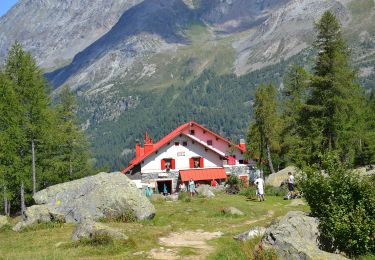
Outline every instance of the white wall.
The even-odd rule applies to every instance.
[[[216,136],[208,132],[204,133],[202,129],[195,126],[190,127],[184,130],[184,134],[185,134],[192,137],[197,139],[207,144],[207,140],[212,140],[212,148],[216,150],[218,152],[223,154],[223,156],[231,155],[235,155],[236,157],[236,164],[239,164],[239,160],[244,160],[243,155],[239,149],[234,149],[234,154],[232,154],[233,152],[228,145],[228,143],[220,139],[216,140]],[[190,130],[194,130],[195,131],[194,136],[190,135]]]
[[[205,151],[205,147],[200,144],[196,142],[193,144],[191,139],[187,137],[182,135],[181,137],[177,137],[171,141],[169,145],[166,145],[159,150],[156,155],[155,152],[147,158],[141,164],[141,173],[154,172],[161,171],[161,160],[165,158],[170,158],[175,159],[175,165],[176,169],[180,170],[185,169],[189,169],[190,167],[189,159],[192,157],[204,157],[204,168],[223,167],[223,163],[218,154],[210,150]],[[183,141],[187,141],[187,147],[183,146]],[[178,153],[184,153],[184,156],[178,156]],[[179,142],[179,146],[175,146],[175,142]]]

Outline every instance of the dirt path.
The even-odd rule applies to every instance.
[[[203,232],[203,230],[198,230],[196,231],[191,231],[175,232],[170,234],[166,237],[159,238],[160,245],[168,247],[173,247],[173,249],[165,249],[163,246],[158,249],[152,249],[149,253],[149,258],[156,259],[170,260],[179,259],[187,259],[196,260],[205,259],[215,248],[207,243],[208,241],[222,236],[222,232]],[[179,251],[184,248],[194,249],[196,255],[189,256],[179,257]]]

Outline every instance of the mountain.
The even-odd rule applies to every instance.
[[[145,0],[94,0],[90,1],[56,0],[21,0],[6,15],[0,18],[0,59],[4,58],[10,45],[16,40],[20,41],[27,50],[31,51],[39,63],[46,71],[46,76],[57,91],[64,85],[69,85],[77,94],[79,101],[79,115],[82,126],[88,132],[99,166],[108,165],[113,168],[123,167],[132,155],[135,139],[141,139],[144,131],[148,130],[156,140],[184,121],[195,120],[230,138],[243,136],[250,118],[254,90],[259,82],[274,82],[281,86],[283,76],[289,65],[295,62],[308,67],[313,63],[311,45],[314,39],[314,23],[324,11],[330,10],[340,19],[353,54],[353,64],[357,67],[362,84],[368,88],[375,85],[375,32],[373,28],[375,11],[373,0]]]

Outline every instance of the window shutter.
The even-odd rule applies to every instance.
[[[171,162],[171,169],[175,169],[175,159],[172,159]]]
[[[204,159],[202,156],[200,159],[200,168],[204,168]]]
[[[165,162],[163,158],[161,161],[161,170],[164,170],[165,168]]]
[[[190,158],[189,161],[190,168],[194,168],[194,162],[193,158]]]

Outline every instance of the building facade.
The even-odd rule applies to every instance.
[[[248,180],[248,171],[247,162],[244,158],[245,148],[245,143],[235,144],[195,122],[191,121],[180,126],[156,143],[155,144],[146,132],[143,148],[140,144],[136,144],[136,156],[122,172],[135,181],[140,188],[143,185],[150,184],[157,191],[161,192],[174,193],[177,189],[179,183],[192,179],[197,182],[208,183],[213,179],[220,181],[225,180],[228,175],[235,174],[244,179]]]

